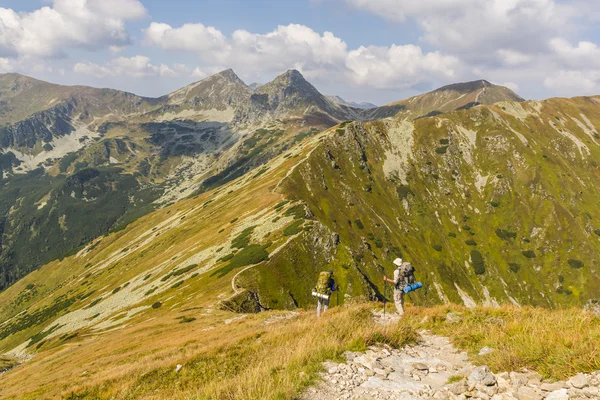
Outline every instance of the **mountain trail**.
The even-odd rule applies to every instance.
[[[493,374],[487,366],[476,366],[470,362],[467,353],[456,350],[446,337],[438,336],[426,331],[421,331],[419,342],[400,349],[393,349],[387,346],[381,347],[372,346],[364,353],[346,351],[346,363],[325,362],[321,382],[305,391],[299,398],[303,400],[354,399],[366,400],[371,399],[463,399],[500,400],[535,400],[600,399],[600,370],[590,374],[579,374],[566,381],[554,382],[543,379],[539,373],[526,370]],[[390,324],[398,321],[397,315],[388,315],[384,321],[382,314],[375,314],[375,322]],[[496,350],[485,347],[480,351],[482,355]]]

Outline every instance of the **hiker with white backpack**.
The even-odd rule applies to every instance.
[[[415,283],[415,278],[414,274],[415,270],[411,263],[405,262],[400,258],[396,258],[393,262],[396,267],[393,279],[384,276],[384,281],[394,284],[394,301],[396,306],[397,312],[401,317],[404,313],[404,294],[423,286],[418,283]],[[410,290],[405,290],[410,287]]]

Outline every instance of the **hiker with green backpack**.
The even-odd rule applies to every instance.
[[[317,317],[321,316],[321,309],[324,313],[328,309],[332,292],[337,290],[333,276],[333,271],[330,270],[326,271],[322,271],[319,275],[317,286],[313,288],[312,295],[317,298]]]

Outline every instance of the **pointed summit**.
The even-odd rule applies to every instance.
[[[315,96],[322,96],[315,87],[308,82],[298,70],[291,69],[278,76],[272,81],[256,89],[256,91],[262,93],[272,93],[283,89],[284,91],[282,98],[292,94],[297,94],[310,97]]]
[[[228,69],[191,84],[168,95],[170,104],[184,106],[187,108],[201,109],[205,110],[212,109],[222,110],[231,107],[235,107],[239,104],[248,100],[252,91],[235,73],[232,69]]]
[[[318,90],[305,79],[299,71],[292,69],[278,76],[272,81],[256,89],[255,93],[261,95],[267,95],[271,109],[282,106],[289,110],[290,107],[295,108],[298,106],[303,107],[322,103],[325,99]]]
[[[217,73],[205,79],[218,78],[223,78],[231,82],[240,83],[246,86],[246,85],[237,75],[233,70],[234,69],[229,68],[229,69],[224,70]]]

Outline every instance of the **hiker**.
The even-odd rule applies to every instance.
[[[410,263],[404,261],[400,258],[396,258],[393,262],[396,266],[394,273],[394,279],[391,279],[384,276],[384,281],[394,284],[394,300],[398,314],[401,316],[404,314],[404,297],[405,293],[404,288],[409,285],[415,283],[414,268]]]
[[[322,308],[324,312],[328,310],[330,299],[332,292],[337,290],[333,276],[333,271],[329,270],[320,273],[318,280],[317,285],[313,290],[312,295],[317,297],[317,316],[319,317],[321,313]]]

